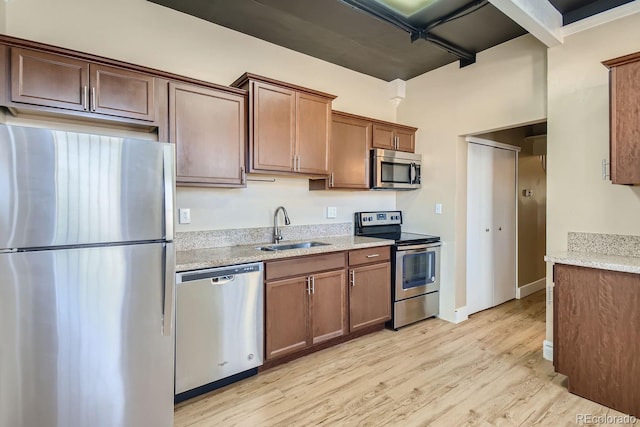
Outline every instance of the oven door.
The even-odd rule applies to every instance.
[[[397,189],[404,190],[417,189],[421,187],[421,156],[416,154],[377,149],[372,151],[372,180],[371,185],[373,189]]]
[[[440,281],[439,277],[440,273],[440,243],[426,244],[403,246],[398,246],[396,249],[395,298],[395,302],[416,296],[439,290],[440,285]]]

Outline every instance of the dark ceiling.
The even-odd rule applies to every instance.
[[[406,80],[460,59],[461,66],[474,62],[476,53],[524,34],[525,30],[485,0],[440,0],[409,17],[401,16],[370,0],[148,0],[156,3],[305,54],[388,81],[398,78]],[[549,0],[563,15],[565,23],[572,22],[630,1],[624,0]],[[444,17],[445,22],[438,23]]]

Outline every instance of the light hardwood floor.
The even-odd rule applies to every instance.
[[[541,291],[521,300],[515,300],[474,315],[467,321],[457,325],[433,318],[404,328],[397,332],[385,330],[324,350],[272,369],[251,378],[175,406],[175,427],[242,426],[453,426],[518,425],[565,426],[576,425],[576,414],[618,415],[622,414],[567,392],[566,377],[554,373],[552,364],[541,357],[545,328],[545,292]]]

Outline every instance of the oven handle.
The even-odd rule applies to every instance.
[[[434,243],[432,244],[421,244],[417,245],[399,246],[396,247],[396,251],[399,252],[403,252],[421,250],[427,251],[426,250],[431,248],[440,247],[442,243]]]

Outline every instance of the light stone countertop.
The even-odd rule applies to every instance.
[[[329,243],[329,245],[309,248],[278,251],[259,251],[256,247],[269,245],[272,243],[253,244],[211,248],[185,250],[176,252],[176,268],[177,272],[256,262],[300,256],[373,247],[387,246],[395,244],[393,240],[346,235],[341,236],[310,238],[304,240],[282,241],[281,244],[286,244],[310,241]]]
[[[582,252],[569,251],[565,252],[557,252],[546,255],[544,260],[548,262],[600,269],[640,274],[640,257],[611,255],[606,255],[594,253]]]

